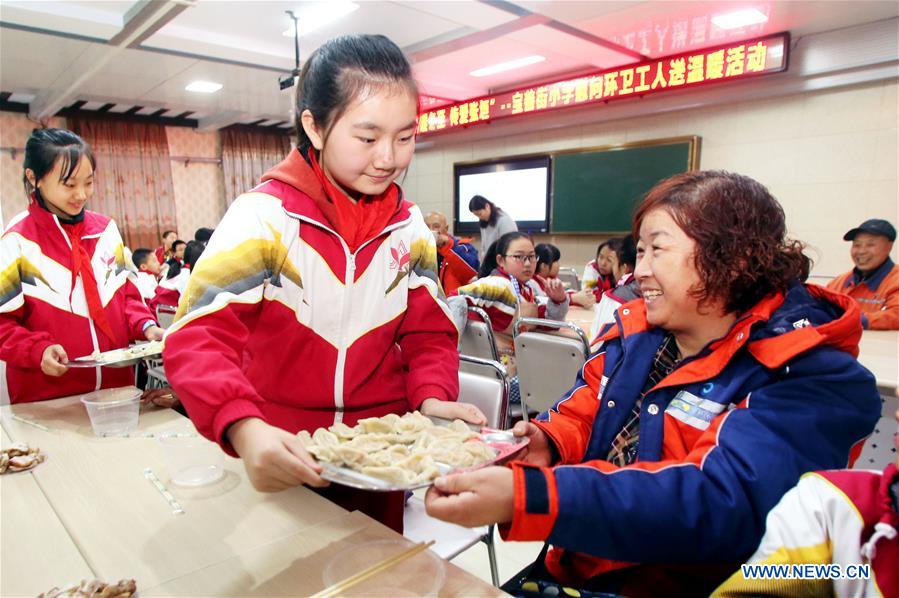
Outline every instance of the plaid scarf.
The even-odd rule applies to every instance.
[[[680,353],[673,335],[669,333],[663,340],[655,355],[652,367],[646,381],[630,415],[624,426],[613,441],[607,459],[612,464],[623,467],[636,461],[639,443],[639,428],[642,400],[648,392],[675,369],[680,359]]]

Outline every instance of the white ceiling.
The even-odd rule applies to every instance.
[[[360,9],[301,37],[301,57],[305,57],[331,36],[348,33],[384,33],[411,56],[422,93],[455,101],[530,82],[634,62],[642,55],[655,57],[732,40],[788,30],[796,37],[899,16],[899,3],[889,0],[727,2],[551,1],[358,1]],[[122,112],[134,106],[144,107],[143,114],[165,108],[167,116],[190,112],[210,129],[236,122],[290,121],[294,90],[278,91],[277,76],[294,68],[293,38],[281,35],[292,23],[284,11],[293,9],[300,15],[317,9],[320,2],[188,0],[189,5],[135,48],[120,48],[107,42],[121,31],[137,2],[72,0],[55,2],[39,0],[0,0],[0,91],[15,94],[8,99],[52,107],[87,101],[89,106],[116,105],[109,111]],[[711,16],[746,7],[755,7],[770,17],[766,24],[726,32],[710,24]],[[532,54],[544,55],[547,60],[521,69],[482,78],[469,76],[471,70]],[[184,87],[197,78],[222,83],[223,90],[210,95],[187,92]]]

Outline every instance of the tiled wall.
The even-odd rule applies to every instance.
[[[4,227],[13,216],[27,208],[27,200],[24,193],[22,181],[23,150],[27,139],[37,124],[29,120],[25,114],[0,111],[0,149],[0,183],[0,206],[2,206],[2,223]],[[55,127],[64,126],[64,120],[55,118],[50,120],[50,125]],[[6,149],[11,147],[16,150],[14,154]]]
[[[171,164],[179,236],[187,240],[192,239],[197,227],[215,227],[223,216],[225,208],[222,171],[220,163],[174,160]],[[17,149],[14,157],[9,151],[0,151],[0,198],[4,225],[16,214],[25,209],[27,204],[21,181],[24,144],[35,125],[25,114],[0,111],[0,147]],[[221,160],[220,136],[216,133],[200,133],[193,129],[182,127],[166,127],[170,155]],[[65,126],[65,119],[53,119],[52,126]]]
[[[225,208],[222,169],[220,163],[172,160],[171,165],[174,191],[176,203],[177,223],[179,237],[185,240],[193,240],[194,232],[201,227],[214,228],[223,216]],[[221,159],[220,137],[216,132],[203,133],[184,127],[167,127],[166,132],[169,144],[170,155],[197,158]]]
[[[870,217],[886,218],[899,227],[899,180],[897,162],[897,118],[899,111],[896,80],[751,102],[706,107],[665,114],[518,135],[474,143],[437,144],[436,148],[418,151],[403,184],[408,197],[427,211],[436,209],[452,215],[452,174],[454,162],[696,134],[702,137],[700,167],[704,169],[725,169],[752,176],[767,186],[784,206],[791,235],[810,244],[809,254],[815,259],[814,275],[828,277],[851,268],[847,243],[842,241],[843,232]],[[579,270],[592,258],[600,236],[544,235],[539,240],[550,239],[561,248],[563,264],[574,266]],[[893,261],[899,261],[899,243],[893,250]]]

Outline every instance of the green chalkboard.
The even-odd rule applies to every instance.
[[[553,156],[551,233],[596,233],[629,231],[634,207],[646,192],[661,180],[674,174],[697,168],[699,137],[687,137],[671,140],[614,146],[570,153],[558,153]]]

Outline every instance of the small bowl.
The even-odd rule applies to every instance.
[[[424,550],[378,573],[341,593],[341,596],[363,596],[370,597],[391,596],[437,596],[444,582],[445,576],[445,565],[443,560],[430,550]],[[326,589],[370,567],[395,556],[412,547],[410,543],[394,540],[382,540],[369,542],[354,546],[339,553],[329,561],[324,570],[322,576]]]
[[[99,437],[120,436],[127,434],[136,429],[138,425],[140,404],[142,391],[134,387],[115,388],[103,389],[83,395],[80,400],[86,407],[95,435]]]

